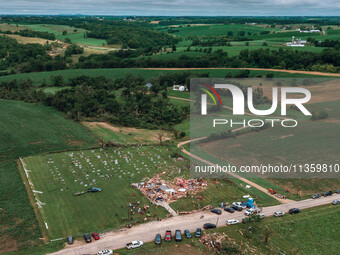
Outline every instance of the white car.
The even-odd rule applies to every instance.
[[[245,215],[248,216],[255,213],[259,213],[260,211],[260,209],[258,208],[249,208],[251,209],[247,209],[245,212]]]
[[[141,241],[133,241],[130,243],[126,244],[127,249],[131,249],[138,248],[143,246],[143,242]]]
[[[230,219],[232,220],[227,220],[226,223],[228,225],[238,224],[239,222],[239,221],[235,219]]]
[[[112,255],[113,253],[113,251],[111,250],[104,250],[100,251],[96,254],[99,255]]]
[[[274,216],[277,217],[282,217],[286,214],[282,211],[278,211],[274,213]]]
[[[332,203],[333,205],[340,204],[340,200],[334,200]]]
[[[232,205],[234,206],[238,206],[243,208],[244,209],[247,207],[244,205],[242,205],[242,202],[233,202]]]
[[[262,219],[266,218],[266,215],[263,213],[261,213],[257,215],[261,216],[259,217]]]

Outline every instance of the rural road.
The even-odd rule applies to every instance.
[[[183,232],[186,228],[193,233],[198,227],[202,228],[204,223],[216,223],[218,220],[218,226],[225,226],[228,219],[234,219],[241,220],[245,217],[244,212],[236,212],[232,214],[223,211],[222,215],[218,215],[214,214],[209,211],[204,212],[198,212],[190,215],[178,216],[166,219],[159,222],[155,221],[135,226],[129,229],[125,229],[115,232],[111,232],[102,235],[100,240],[87,244],[81,242],[81,246],[69,247],[57,252],[51,254],[56,255],[73,255],[96,254],[99,250],[110,249],[114,250],[126,247],[126,243],[135,240],[140,240],[144,242],[149,242],[154,241],[155,236],[158,232],[161,234],[163,239],[166,230],[171,230],[174,235],[175,230],[179,229]],[[310,199],[284,204],[262,208],[262,212],[267,216],[271,216],[276,211],[280,210],[286,212],[291,208],[300,208],[304,214],[303,209],[322,205],[329,204],[336,199],[340,199],[340,194],[336,194],[328,197],[322,197],[318,199]],[[199,219],[201,215],[205,215],[203,219]]]
[[[223,68],[138,68],[136,69],[147,70],[172,70],[176,71],[187,70],[213,70],[211,69],[220,70],[233,70],[231,69],[240,70],[244,70],[263,71],[267,71],[280,72],[296,74],[303,74],[314,75],[323,76],[340,77],[340,73],[327,73],[311,71],[288,70],[284,69],[278,69],[258,68],[232,68],[224,67],[226,68],[221,67]]]

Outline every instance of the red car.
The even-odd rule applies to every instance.
[[[100,235],[99,237],[98,233],[94,233],[96,232],[92,233],[92,237],[96,240],[99,240],[100,239]]]
[[[166,242],[170,242],[171,240],[171,231],[169,230],[167,230],[165,236],[165,240]]]

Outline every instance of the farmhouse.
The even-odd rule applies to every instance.
[[[294,36],[292,36],[292,38],[291,42],[288,42],[284,45],[291,47],[304,47],[307,42],[307,41],[299,39],[296,39],[296,41]]]

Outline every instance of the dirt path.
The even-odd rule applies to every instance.
[[[325,76],[340,77],[340,73],[327,73],[311,71],[288,70],[284,69],[276,69],[258,68],[139,68],[137,69],[146,70],[172,70],[176,71],[185,70],[231,70],[244,70],[263,71],[267,71],[280,72],[296,74],[304,74],[321,76]]]
[[[95,254],[100,250],[109,249],[115,250],[117,249],[124,248],[127,243],[134,240],[140,240],[144,242],[150,242],[154,241],[155,236],[158,232],[161,234],[163,239],[166,230],[171,230],[173,234],[178,229],[183,232],[187,228],[190,232],[194,232],[198,228],[202,228],[204,223],[216,223],[218,219],[217,227],[226,226],[226,220],[231,219],[236,219],[240,221],[245,217],[244,212],[236,212],[232,214],[223,211],[221,215],[214,214],[208,211],[199,212],[189,215],[172,217],[158,222],[155,221],[133,227],[129,229],[122,229],[116,232],[110,232],[102,235],[100,240],[87,244],[82,241],[82,245],[76,244],[78,246],[68,246],[68,248],[62,250],[54,253],[56,255],[72,255]],[[340,199],[340,194],[336,194],[331,196],[317,199],[309,199],[291,203],[261,208],[263,213],[268,216],[272,216],[277,211],[283,211],[287,213],[290,208],[299,208],[302,210],[312,207],[329,204],[335,199]],[[199,219],[201,215],[205,215],[203,219]]]

